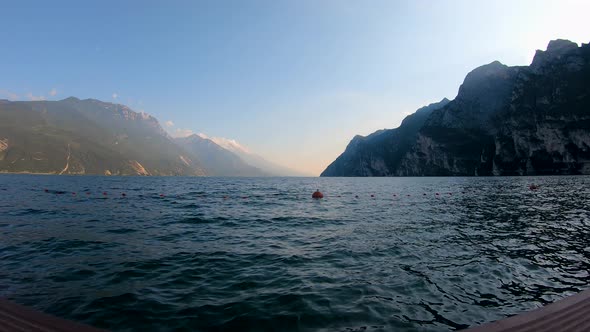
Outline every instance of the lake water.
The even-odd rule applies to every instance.
[[[0,179],[0,296],[58,316],[117,331],[158,331],[181,330],[223,331],[328,331],[455,330],[526,311],[585,289],[590,281],[590,177],[408,178],[252,178],[124,177],[101,177],[2,175]],[[319,188],[326,198],[313,201],[310,194]],[[541,184],[540,190],[530,191],[529,183]]]

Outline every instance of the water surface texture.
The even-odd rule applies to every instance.
[[[586,288],[590,280],[589,177],[415,178],[252,178],[101,177],[2,175],[0,179],[0,296],[58,316],[117,331],[160,331],[183,330],[222,331],[340,331],[423,330],[442,331],[459,329],[536,308]],[[314,189],[321,189],[326,197],[321,200],[310,199]],[[536,192],[528,189],[530,182],[542,185]]]

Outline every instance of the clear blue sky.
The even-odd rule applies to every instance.
[[[397,1],[248,0],[220,1],[0,1],[2,11],[0,61],[0,98],[28,100],[37,98],[60,99],[72,96],[118,102],[155,115],[161,122],[172,121],[171,133],[183,129],[212,136],[235,139],[255,152],[287,166],[317,174],[339,155],[355,134],[368,134],[378,129],[397,127],[405,115],[419,107],[446,97],[453,99],[465,75],[475,67],[496,60],[511,65],[529,64],[536,49],[544,49],[550,39],[565,38],[581,43],[590,41],[590,1],[433,1],[419,0]]]

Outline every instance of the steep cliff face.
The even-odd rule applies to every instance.
[[[419,131],[412,147],[402,158],[394,175],[480,175],[482,164],[488,164],[488,159],[481,160],[482,149],[489,149],[492,139],[489,134],[492,129],[492,116],[508,106],[511,94],[519,68],[515,67],[508,67],[496,61],[486,65],[479,67],[468,74],[460,88],[457,98],[444,107],[432,113]]]
[[[397,129],[381,130],[376,132],[366,137],[358,135],[354,137],[345,150],[333,163],[328,166],[321,176],[393,176],[398,166],[401,158],[410,148],[413,143],[420,128],[433,111],[442,107],[450,102],[446,98],[437,103],[434,103],[419,109],[413,114],[405,118],[401,125]]]
[[[508,67],[495,63],[478,68],[467,76],[456,99],[445,107],[433,113],[423,126],[412,149],[402,159],[395,175],[515,175],[556,174],[589,174],[590,170],[590,47],[587,43],[579,47],[570,41],[558,40],[550,43],[546,51],[538,51],[530,67]]]
[[[394,146],[403,139],[398,137],[394,140],[369,140],[374,135],[378,137],[380,131],[365,138],[355,137],[346,150],[322,175],[327,176],[364,176],[387,175],[399,176],[492,175],[579,174],[590,174],[590,44],[580,46],[567,40],[556,40],[550,42],[546,51],[537,51],[531,66],[509,67],[496,61],[478,68],[467,75],[455,100],[431,111],[415,132],[406,137],[406,148],[399,152]],[[403,124],[395,132],[400,135]]]

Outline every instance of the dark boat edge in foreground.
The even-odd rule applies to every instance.
[[[590,288],[579,293],[531,311],[464,330],[464,332],[499,332],[518,331],[520,332],[529,331],[590,331]]]
[[[590,288],[577,294],[565,298],[549,305],[524,313],[464,330],[466,332],[543,331],[590,331]],[[64,332],[76,331],[87,332],[105,332],[103,330],[52,316],[0,298],[0,331],[31,331]]]
[[[105,330],[98,329],[90,326],[49,315],[4,299],[0,299],[0,332],[9,331],[32,331],[55,332],[105,332]]]

